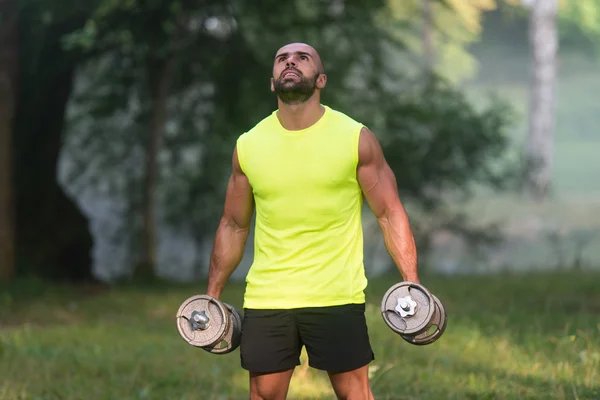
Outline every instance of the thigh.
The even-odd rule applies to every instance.
[[[291,369],[300,364],[300,348],[298,332],[293,313],[287,310],[251,310],[245,309],[244,314],[240,347],[241,366],[252,373],[260,374],[278,372]]]
[[[352,371],[369,364],[375,358],[371,347],[365,315],[365,304],[349,304],[338,306],[303,309],[297,311],[297,318],[301,341],[306,347],[310,366],[333,373]]]

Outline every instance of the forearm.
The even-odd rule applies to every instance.
[[[229,278],[241,261],[243,257],[245,245],[249,232],[249,228],[241,228],[230,221],[226,220],[222,220],[217,230],[210,261],[207,290],[207,295],[219,298]]]
[[[418,273],[417,252],[415,243],[408,219],[404,210],[386,212],[384,215],[378,218],[378,222],[381,228],[386,248],[393,260],[404,280],[419,283]]]

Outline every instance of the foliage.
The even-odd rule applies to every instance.
[[[510,144],[510,132],[516,121],[512,106],[493,96],[475,107],[466,96],[445,79],[434,75],[425,80],[407,80],[382,67],[378,73],[389,77],[384,85],[379,80],[369,89],[362,88],[342,106],[353,111],[353,115],[370,127],[379,138],[389,165],[395,173],[401,197],[409,204],[415,232],[421,253],[427,254],[432,234],[440,230],[446,230],[462,238],[475,250],[496,243],[500,238],[496,223],[482,224],[478,221],[472,221],[464,215],[448,209],[448,203],[465,201],[473,196],[475,189],[487,188],[496,191],[511,191],[518,185],[518,166],[506,151]],[[366,93],[372,93],[373,99],[368,98]]]
[[[323,100],[374,127],[401,178],[404,196],[438,202],[447,201],[438,193],[443,189],[472,185],[472,178],[460,173],[447,181],[444,173],[454,168],[451,163],[435,169],[429,159],[415,159],[410,179],[401,175],[405,165],[400,160],[412,157],[401,149],[406,143],[427,148],[429,137],[406,132],[455,132],[454,112],[467,127],[500,132],[503,118],[491,117],[498,127],[479,121],[497,112],[474,113],[456,90],[450,94],[443,85],[432,89],[406,89],[406,84],[419,79],[407,72],[419,71],[415,60],[420,48],[420,12],[417,1],[344,2],[337,0],[288,1],[263,0],[258,2],[204,0],[200,2],[152,0],[93,0],[89,2],[20,0],[22,52],[20,111],[16,132],[15,172],[19,195],[17,203],[20,232],[39,232],[20,244],[26,254],[36,254],[43,265],[49,253],[61,251],[61,255],[88,254],[89,248],[65,241],[64,237],[87,237],[87,222],[82,215],[76,215],[79,227],[68,236],[65,232],[76,223],[58,211],[66,209],[76,210],[53,180],[59,145],[72,163],[70,186],[76,182],[80,188],[115,199],[123,209],[132,211],[124,222],[124,231],[132,231],[138,223],[135,212],[138,207],[147,124],[150,113],[147,60],[178,54],[173,92],[168,103],[169,118],[161,158],[161,178],[159,184],[163,224],[191,232],[200,241],[213,231],[220,209],[234,139],[274,108],[274,98],[267,88],[273,51],[286,41],[306,41],[314,44],[324,56],[330,80]],[[442,66],[437,71],[453,79],[471,71],[472,63],[460,55],[464,47],[478,39],[481,13],[494,7],[492,0],[447,1],[435,3],[440,55],[459,70],[457,74]],[[597,1],[591,0],[563,0],[561,15],[564,27],[572,26],[585,33],[594,44],[598,29]],[[490,147],[476,140],[479,152],[475,163],[456,164],[460,172],[467,165],[476,165],[484,182],[493,184],[498,175],[485,172],[499,160],[500,141],[487,136]],[[447,146],[465,157],[470,136],[461,134]],[[69,99],[68,137],[61,137],[63,118],[60,105]],[[71,97],[70,75],[75,68],[79,71],[76,95]],[[418,183],[418,178],[432,181],[434,190]],[[439,97],[449,104],[442,106],[426,97]],[[62,262],[55,267],[65,274],[70,273]],[[394,116],[400,111],[411,126]],[[452,136],[434,136],[442,144]],[[65,243],[43,239],[43,234]],[[393,140],[394,132],[404,132]]]
[[[160,174],[157,193],[159,197],[161,226],[183,232],[201,242],[212,232],[220,213],[231,153],[236,137],[270,111],[274,102],[268,90],[268,72],[271,67],[272,52],[283,43],[279,31],[286,29],[289,40],[309,40],[313,43],[324,34],[334,48],[335,33],[331,30],[331,13],[325,2],[307,12],[294,13],[305,3],[272,4],[271,12],[292,17],[287,21],[283,18],[266,19],[264,8],[240,2],[233,8],[224,8],[220,2],[212,2],[210,7],[186,8],[187,23],[181,24],[177,36],[143,35],[154,26],[143,19],[147,13],[150,19],[177,20],[179,11],[157,7],[165,2],[153,2],[140,7],[111,7],[86,25],[96,28],[78,31],[67,37],[66,43],[81,49],[83,43],[94,43],[86,49],[94,56],[82,71],[76,95],[71,103],[69,136],[66,144],[67,156],[73,164],[70,169],[69,185],[75,184],[81,190],[114,199],[119,206],[117,212],[122,220],[121,242],[128,243],[134,255],[140,245],[137,233],[142,227],[140,215],[147,128],[152,111],[147,87],[153,79],[146,68],[150,61],[148,47],[154,45],[157,49],[177,56],[174,86],[167,104],[167,121],[163,147],[159,156]],[[364,15],[362,6],[345,8],[345,15]],[[352,28],[378,29],[365,20]],[[347,57],[353,53],[346,48],[346,59],[339,62],[349,64]],[[171,41],[180,41],[180,46],[174,50]],[[240,71],[240,58],[244,60],[243,75]],[[264,51],[267,42],[271,43],[268,53]]]
[[[561,25],[561,36],[571,42],[585,42],[584,46],[591,50],[590,53],[596,61],[600,55],[600,21],[600,3],[595,0],[562,0],[560,17]]]
[[[583,47],[587,50],[597,59],[600,49],[598,45],[598,40],[600,37],[600,3],[595,0],[558,0],[558,13],[559,33],[561,41],[561,47],[566,46],[579,48]],[[526,17],[531,1],[525,0],[504,0],[505,3],[510,6],[505,12],[522,18]]]
[[[369,368],[375,399],[536,399],[569,398],[592,399],[599,397],[600,335],[597,312],[600,307],[597,285],[600,276],[596,272],[473,276],[423,276],[423,282],[444,304],[448,312],[447,330],[435,344],[422,347],[407,344],[384,324],[379,311],[381,296],[400,277],[396,275],[371,281],[367,290],[367,322],[376,359]],[[0,398],[7,400],[42,398],[131,399],[248,399],[248,373],[239,367],[239,349],[230,355],[216,356],[190,346],[178,336],[173,316],[182,301],[198,291],[198,285],[142,287],[59,287],[38,283],[0,291],[0,384]],[[290,398],[329,399],[333,397],[326,374],[306,368],[306,357],[303,353],[301,366],[295,371],[290,390]],[[228,284],[222,299],[241,309],[244,284]]]
[[[480,42],[483,28],[482,23],[486,13],[502,9],[504,14],[525,18],[528,12],[524,4],[527,0],[430,0],[433,12],[433,35],[437,53],[436,72],[453,82],[461,82],[476,76],[480,68],[480,63],[470,50],[473,45]],[[559,0],[559,23],[562,46],[582,42],[597,55],[599,50],[600,26],[600,3],[595,0]],[[421,54],[423,50],[422,30],[423,26],[422,5],[425,0],[387,0],[392,21],[386,24],[391,34],[403,39],[410,50],[416,54]],[[527,37],[522,37],[523,42],[528,42]]]
[[[427,0],[431,2],[432,14],[432,27],[436,56],[435,71],[440,75],[453,82],[458,82],[473,77],[478,69],[477,60],[469,53],[468,48],[471,44],[478,41],[482,29],[481,22],[484,13],[496,8],[496,0]],[[411,51],[417,54],[422,54],[423,48],[422,32],[423,28],[423,16],[422,7],[424,0],[388,0],[389,14],[391,20],[386,24],[390,34],[403,40]]]
[[[459,192],[468,195],[475,184],[504,190],[512,170],[497,165],[503,159],[508,142],[508,132],[514,120],[512,110],[508,104],[494,97],[489,105],[481,110],[474,108],[462,93],[444,81],[437,79],[426,85],[407,88],[400,93],[386,93],[393,98],[385,102],[388,121],[382,133],[382,142],[392,169],[398,172],[399,187],[411,198],[427,208],[435,208],[442,200],[444,194]],[[429,160],[427,169],[423,167],[424,160]]]
[[[83,55],[77,51],[64,51],[59,43],[62,35],[79,28],[86,20],[88,11],[84,2],[62,1],[19,0],[17,4],[19,8],[19,65],[17,88],[11,150],[16,234],[16,267],[18,275],[35,274],[53,279],[91,280],[91,256],[92,240],[85,216],[55,179],[62,138],[65,106],[71,92],[74,72]]]
[[[388,54],[401,54],[405,42],[390,33],[382,22],[384,3],[354,3],[335,9],[336,2],[318,2],[307,8],[305,2],[273,2],[259,5],[235,1],[230,9],[208,8],[187,10],[198,20],[182,34],[188,47],[177,64],[175,88],[168,101],[168,118],[164,144],[159,158],[161,174],[158,189],[161,202],[162,224],[189,233],[199,241],[211,236],[219,216],[232,150],[237,137],[273,110],[275,102],[268,86],[273,54],[278,47],[289,41],[303,41],[313,44],[323,56],[329,80],[322,101],[374,127],[399,178],[402,191],[431,210],[440,210],[444,191],[462,188],[479,179],[495,185],[500,177],[492,174],[488,166],[500,157],[504,143],[503,133],[508,115],[499,107],[477,114],[451,85],[434,83],[425,88],[405,90],[411,81],[395,62],[388,62]],[[95,32],[107,31],[110,35],[92,34],[99,52],[84,69],[72,104],[67,152],[75,165],[71,182],[88,189],[93,184],[108,195],[124,198],[129,211],[139,210],[146,123],[150,109],[145,89],[146,76],[140,62],[128,40],[112,41],[114,37],[133,37],[134,49],[146,42],[143,32],[149,28],[139,15],[132,19],[128,14],[134,11],[123,3],[122,8],[114,8]],[[133,21],[122,29],[132,34],[117,34],[109,28],[113,21]],[[139,226],[139,221],[131,211],[126,224],[129,232]],[[86,29],[67,39],[72,42],[83,41]],[[440,221],[456,221],[456,216],[447,216]],[[155,14],[167,18],[167,9]]]
[[[315,45],[324,57],[329,79],[323,101],[375,127],[384,127],[377,132],[383,138],[396,128],[393,112],[421,112],[418,96],[437,96],[436,92],[410,92],[411,99],[392,95],[404,89],[399,84],[408,80],[402,68],[411,53],[405,51],[406,39],[390,33],[399,21],[390,18],[387,1],[356,2],[324,1],[206,1],[196,3],[184,1],[93,0],[89,2],[22,0],[20,4],[25,30],[23,45],[25,84],[19,131],[18,171],[22,171],[42,160],[55,160],[60,152],[71,175],[66,185],[87,191],[87,195],[110,197],[118,204],[123,220],[123,242],[140,227],[138,217],[148,124],[151,115],[150,84],[156,80],[149,65],[176,57],[173,89],[167,103],[168,113],[164,143],[159,159],[161,173],[157,192],[160,197],[162,225],[185,231],[200,242],[213,233],[220,210],[233,146],[238,135],[251,127],[276,106],[268,87],[273,54],[277,47],[289,41],[305,41]],[[53,205],[55,165],[54,161],[43,164],[43,182],[29,185],[34,188],[50,188],[42,195],[32,189],[28,196],[49,204],[48,210],[63,208]],[[61,246],[61,255],[89,254],[89,247],[67,244]],[[40,146],[40,155],[31,152],[47,125],[52,131],[48,146]],[[78,214],[79,228],[70,236],[83,237],[88,228],[84,217]],[[417,198],[423,194],[414,176],[406,187]],[[62,105],[68,101],[67,136],[62,136],[63,116]],[[38,221],[50,217],[24,219],[39,236]],[[391,160],[407,155],[385,144]],[[78,71],[76,90],[72,94],[70,82],[73,71]],[[22,215],[28,218],[28,203],[19,200]],[[429,160],[418,160],[417,169],[428,169]],[[43,247],[58,250],[56,243],[49,241]],[[46,252],[29,252],[38,255],[42,266]],[[33,182],[18,175],[19,185]],[[431,117],[454,118],[446,112]],[[33,110],[49,114],[31,116]],[[435,172],[436,180],[446,178]],[[426,123],[416,117],[415,124]],[[64,233],[68,227],[56,226]]]
[[[600,35],[600,5],[597,1],[591,0],[562,0],[562,13],[564,17],[578,23],[582,31],[589,33],[596,36]]]

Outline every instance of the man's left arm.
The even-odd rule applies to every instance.
[[[385,159],[382,149],[375,135],[368,128],[363,128],[360,133],[359,146],[359,158],[357,172],[357,177],[362,190],[369,205],[376,217],[382,232],[387,250],[395,263],[404,280],[419,283],[417,267],[417,253],[414,239],[407,214],[400,200],[395,176]]]

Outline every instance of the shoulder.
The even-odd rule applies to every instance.
[[[360,130],[364,125],[364,124],[354,118],[343,112],[325,105],[328,110],[330,120],[334,123],[343,125],[351,128]]]
[[[328,125],[334,129],[330,130],[335,133],[340,140],[348,140],[351,145],[355,163],[359,163],[360,144],[363,130],[367,129],[363,123],[343,112],[326,106],[328,108],[329,118]]]
[[[265,132],[272,125],[274,117],[276,118],[274,110],[272,113],[265,117],[250,129],[238,136],[238,142],[247,140],[250,138],[258,136]]]
[[[358,148],[359,165],[368,164],[379,159],[383,156],[383,151],[381,145],[379,141],[373,132],[365,126],[360,130]]]
[[[239,167],[242,172],[245,172],[247,167],[247,160],[248,154],[252,154],[256,148],[260,148],[262,140],[261,139],[264,134],[270,130],[269,128],[272,124],[276,114],[274,112],[269,115],[257,123],[254,127],[238,136],[234,149],[234,162],[237,162]]]

